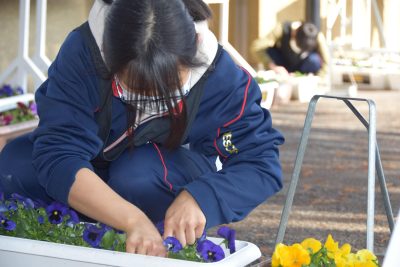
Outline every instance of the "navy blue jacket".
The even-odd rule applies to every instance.
[[[184,188],[196,199],[206,218],[212,218],[216,221],[206,221],[209,226],[241,220],[253,209],[282,188],[282,176],[278,148],[284,141],[282,135],[273,128],[270,113],[266,110],[260,107],[261,93],[256,81],[244,70],[236,65],[224,50],[217,61],[215,70],[209,74],[204,86],[204,90],[198,111],[186,140],[192,150],[202,153],[209,157],[219,156],[223,164],[223,169],[217,172],[201,176]],[[104,145],[98,134],[99,127],[95,119],[95,114],[100,102],[97,73],[89,50],[79,32],[74,31],[67,37],[49,71],[49,78],[36,92],[36,99],[40,121],[38,128],[31,134],[31,139],[34,143],[33,164],[37,171],[40,183],[54,199],[67,203],[68,195],[76,174],[82,168],[94,169],[90,162],[98,155]],[[112,121],[109,142],[116,140],[126,129],[126,106],[118,97],[112,97]]]

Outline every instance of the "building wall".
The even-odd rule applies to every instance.
[[[52,61],[56,56],[58,51],[63,41],[69,32],[86,20],[89,11],[92,4],[93,0],[48,0],[47,15],[47,27],[46,50],[46,54]],[[17,55],[19,42],[19,0],[0,0],[0,73],[4,71]],[[36,26],[36,0],[31,0],[30,25],[30,36],[29,40],[30,44],[30,56],[34,53],[35,36]],[[30,87],[33,85],[30,82]]]
[[[229,40],[234,46],[253,66],[257,66],[257,59],[253,58],[249,50],[253,41],[258,38],[267,35],[274,27],[278,23],[286,21],[305,20],[305,16],[306,0],[230,0],[230,33]],[[400,50],[400,35],[396,32],[400,24],[400,16],[397,15],[400,5],[400,1],[396,0],[377,0],[378,6],[380,10],[380,15],[383,19],[388,48],[395,50]],[[371,29],[369,43],[364,44],[373,48],[380,48],[383,44],[378,29],[373,12],[369,14],[362,14],[360,18],[371,19]],[[348,36],[347,39],[351,41],[353,12],[353,1],[367,1],[365,0],[347,0],[347,23],[346,32]],[[326,33],[328,12],[327,7],[328,0],[321,0],[321,32]],[[212,29],[218,33],[218,5],[211,5],[215,14]],[[333,38],[340,36],[340,24],[338,19],[335,24],[333,30]],[[364,29],[357,29],[361,31]]]
[[[231,43],[253,66],[257,66],[257,59],[251,56],[249,49],[254,40],[267,34],[273,28],[275,24],[289,20],[305,20],[305,14],[306,0],[230,0],[230,25],[229,39]],[[50,59],[54,59],[61,44],[71,30],[85,21],[94,0],[48,0],[46,53]],[[19,34],[18,29],[19,0],[0,0],[0,38],[0,73],[4,70],[17,55]],[[400,25],[400,18],[397,14],[400,6],[400,0],[377,0],[383,19],[389,48],[400,50],[400,36],[397,32]],[[36,0],[31,0],[30,54],[34,51],[34,38],[36,18],[35,13]],[[219,31],[219,4],[211,4],[215,16],[211,22],[211,27],[218,37]],[[373,47],[379,47],[381,42],[373,15],[372,24],[371,43]],[[326,33],[326,19],[327,15],[326,6],[327,0],[321,0],[321,21],[322,31]],[[334,37],[339,34],[339,24],[337,21],[333,31]],[[352,1],[358,0],[348,0],[348,14],[352,14]],[[347,32],[351,35],[351,17],[349,17]]]

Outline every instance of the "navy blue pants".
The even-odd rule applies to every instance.
[[[216,171],[215,158],[208,158],[200,154],[181,147],[173,151],[168,151],[159,146],[159,152],[156,146],[150,143],[136,148],[131,151],[127,150],[116,160],[111,163],[108,169],[97,173],[110,187],[124,198],[138,207],[155,223],[163,220],[167,209],[183,187],[204,173]],[[15,139],[5,146],[0,155],[0,190],[7,196],[13,193],[17,193],[33,199],[40,199],[47,202],[53,201],[47,194],[44,188],[39,184],[36,172],[32,164],[32,151],[33,145],[26,134]],[[165,169],[160,157],[162,157],[167,171],[167,175],[165,178]]]
[[[289,72],[294,72],[298,71],[302,73],[313,73],[315,74],[321,69],[322,65],[322,60],[319,54],[315,52],[312,52],[296,66],[294,67],[290,67],[290,65],[286,62],[285,61],[284,57],[282,54],[281,50],[278,49],[274,47],[271,47],[266,50],[266,52],[271,59],[276,65],[285,67]]]

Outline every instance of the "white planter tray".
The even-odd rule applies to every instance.
[[[136,266],[145,267],[198,267],[203,266],[234,267],[245,266],[258,259],[261,255],[259,248],[255,245],[251,243],[243,241],[236,241],[237,252],[232,255],[222,246],[227,256],[225,259],[215,263],[201,263],[172,259],[157,257],[140,255],[90,248],[53,243],[5,236],[0,236],[0,265],[3,267],[41,267],[45,266],[82,267],[107,266],[130,267]],[[217,244],[221,243],[223,239],[219,238],[207,238]]]

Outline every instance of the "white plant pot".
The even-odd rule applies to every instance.
[[[98,249],[67,245],[53,243],[12,237],[0,236],[0,267],[43,267],[47,266],[80,267],[109,266],[128,267],[128,266],[153,267],[196,267],[205,266],[232,267],[245,266],[258,259],[261,255],[259,248],[255,245],[251,243],[243,241],[236,241],[236,246],[237,252],[229,256],[229,251],[223,246],[226,256],[223,260],[213,263],[203,263],[149,256],[139,255]],[[221,243],[223,239],[219,238],[207,238],[217,244]]]
[[[387,75],[389,86],[391,90],[400,90],[400,71],[395,72],[394,70],[393,72],[389,72]]]
[[[261,106],[266,109],[270,109],[273,103],[275,92],[278,89],[279,85],[277,82],[266,82],[268,83],[263,83],[259,84],[260,89],[262,94]]]
[[[291,83],[293,87],[292,98],[299,101],[300,102],[304,103],[305,102],[309,102],[313,96],[319,92],[318,89],[318,85],[320,81],[320,77],[319,76],[307,75],[308,76],[292,77],[291,76],[290,83]]]

